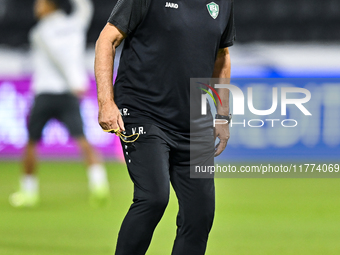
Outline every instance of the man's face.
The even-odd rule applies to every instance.
[[[47,14],[51,12],[51,10],[55,9],[55,8],[54,4],[47,0],[36,0],[34,4],[34,14],[37,19],[40,19]]]

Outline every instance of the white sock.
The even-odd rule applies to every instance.
[[[21,189],[22,191],[27,192],[33,194],[34,194],[38,193],[39,185],[37,177],[34,175],[24,174],[26,175],[23,175],[20,181]]]
[[[88,173],[89,185],[90,189],[94,187],[97,187],[103,185],[107,185],[108,183],[106,170],[104,166],[100,164],[95,164],[88,167]]]

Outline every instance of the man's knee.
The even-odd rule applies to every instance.
[[[213,221],[215,212],[215,202],[214,195],[205,194],[201,196],[201,199],[195,201],[193,200],[191,204],[185,205],[184,214],[183,216],[178,218],[177,225],[182,225],[186,228],[190,229],[198,234],[203,231],[204,232],[209,232],[212,226]]]
[[[139,203],[145,207],[146,211],[148,211],[155,215],[156,214],[162,215],[164,212],[167,206],[169,200],[169,196],[167,193],[163,193],[160,192],[153,194],[150,194],[142,199],[139,199],[135,200],[135,203]]]
[[[202,197],[201,202],[199,207],[200,207],[198,215],[199,216],[198,218],[202,223],[205,222],[211,222],[211,225],[213,220],[215,211],[215,194],[213,193],[209,194],[204,194]],[[203,209],[204,207],[204,211]]]
[[[169,200],[169,196],[167,194],[163,194],[159,193],[160,194],[155,194],[147,199],[147,205],[151,208],[155,210],[162,211],[164,211],[167,206]]]
[[[189,221],[189,225],[193,228],[199,228],[205,226],[209,229],[211,228],[213,221],[215,212],[215,208],[214,205],[210,204],[208,204],[210,205],[204,208],[206,209],[197,209],[194,216],[187,218],[187,221]]]

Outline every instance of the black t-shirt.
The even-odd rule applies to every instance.
[[[190,78],[211,77],[218,49],[232,46],[235,38],[234,14],[233,9],[234,0],[193,0],[189,1],[183,0],[178,0],[171,2],[156,0],[118,0],[108,21],[127,35],[122,53],[117,77],[114,88],[115,92],[115,102],[122,111],[124,122],[129,123],[150,123],[175,132],[184,133],[190,133]]]

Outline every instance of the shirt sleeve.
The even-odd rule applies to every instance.
[[[147,11],[149,4],[150,0],[118,0],[108,20],[108,22],[112,24],[122,31],[127,34],[131,33],[140,23],[143,19]]]
[[[236,38],[236,32],[234,20],[234,0],[231,0],[231,9],[228,23],[226,28],[223,34],[222,35],[219,48],[224,48],[229,47],[233,45]]]

